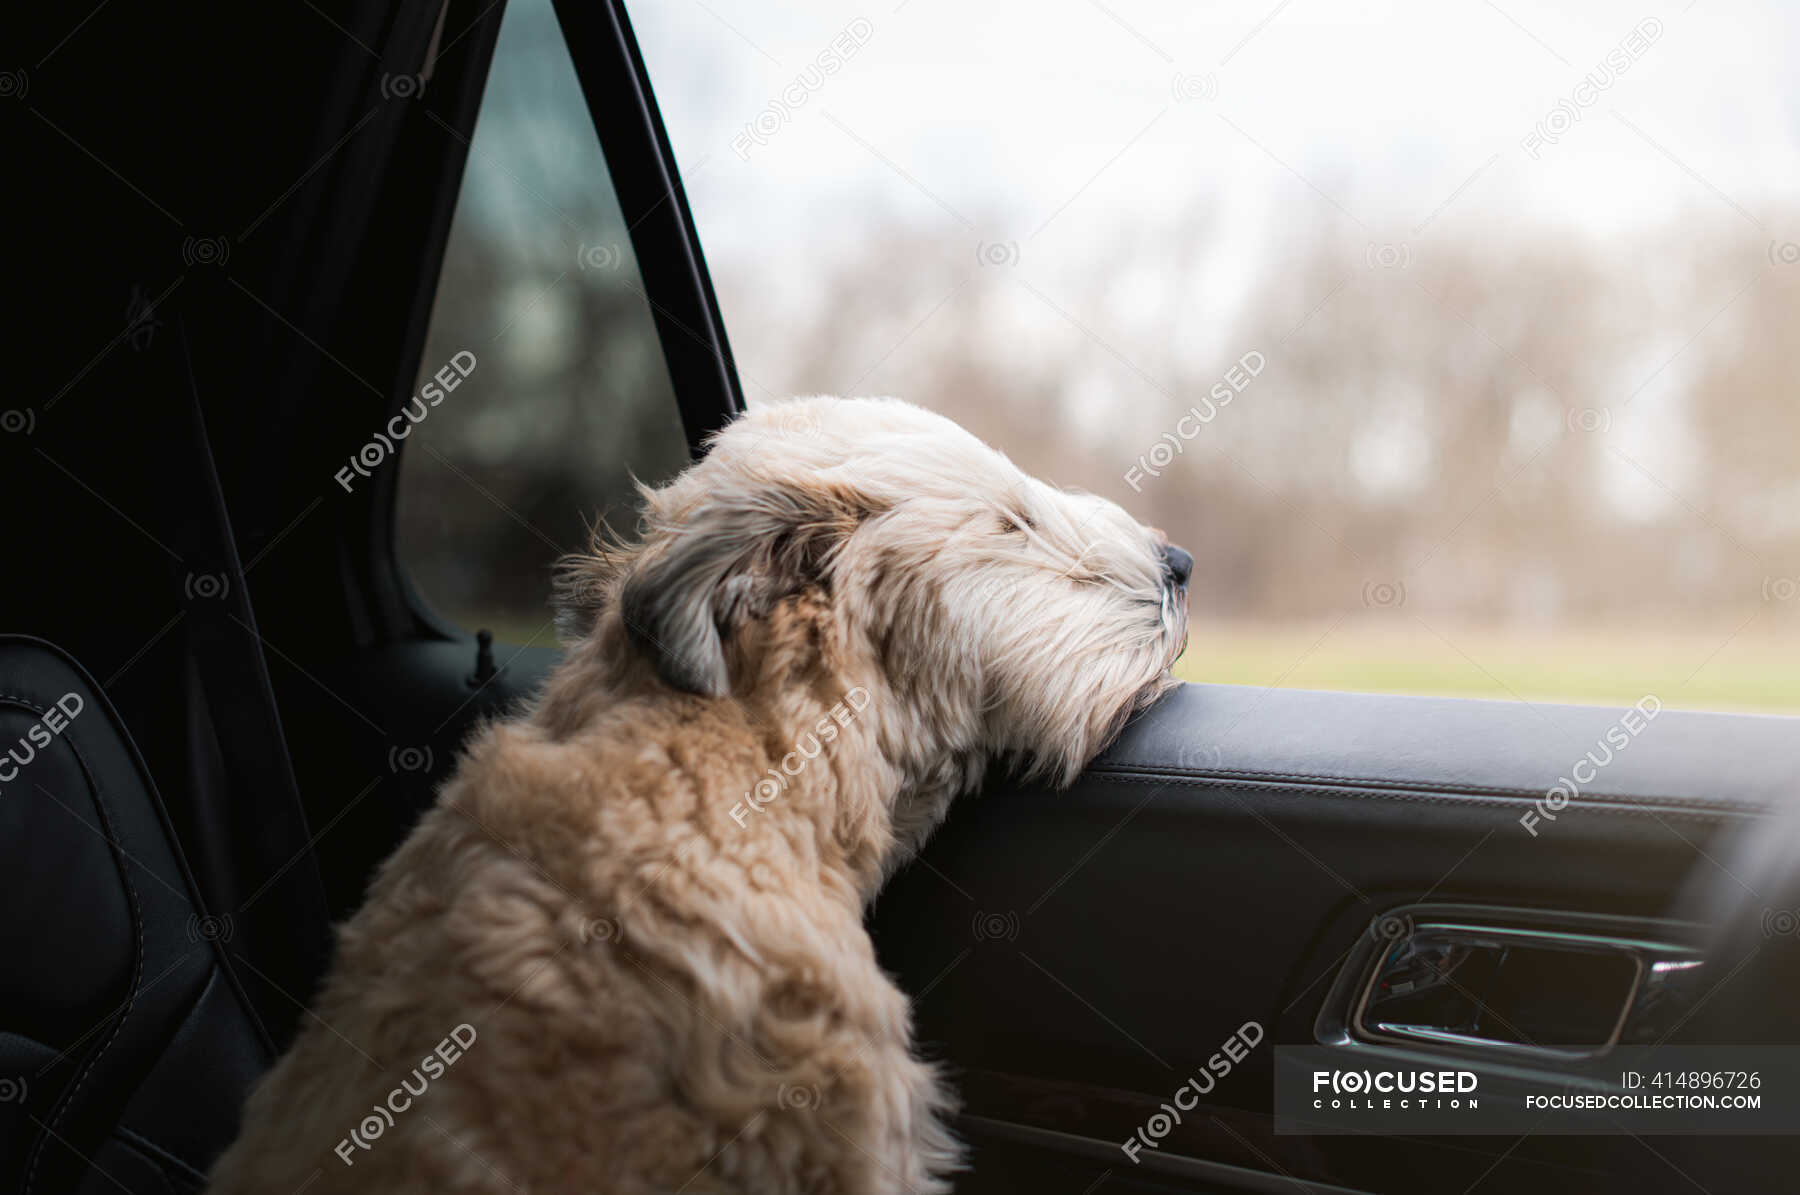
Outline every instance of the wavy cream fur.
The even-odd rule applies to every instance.
[[[1108,502],[1042,484],[944,418],[898,401],[813,398],[757,408],[717,436],[705,458],[663,489],[646,490],[639,534],[565,563],[558,596],[568,654],[528,713],[480,732],[432,809],[376,876],[365,905],[341,930],[333,969],[293,1047],[253,1092],[242,1135],[214,1171],[218,1195],[356,1192],[863,1193],[944,1191],[959,1154],[943,1122],[952,1100],[912,1047],[908,1001],[878,967],[862,914],[881,883],[994,761],[1067,783],[1139,707],[1164,690],[1185,633],[1183,606],[1161,576],[1161,537]],[[477,1039],[346,1166],[334,1150],[454,1027],[469,1024]],[[745,799],[774,774],[784,785],[752,806]]]

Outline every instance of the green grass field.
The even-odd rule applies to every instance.
[[[1404,616],[1377,628],[1348,622],[1336,626],[1288,627],[1200,624],[1190,630],[1189,646],[1175,670],[1185,680],[1242,685],[1622,705],[1653,694],[1667,707],[1769,713],[1800,713],[1800,633],[1775,634],[1753,624],[1735,635],[1730,627],[1713,632],[1662,632],[1621,629],[1532,632],[1432,628]]]

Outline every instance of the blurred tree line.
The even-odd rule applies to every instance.
[[[723,290],[737,340],[780,336],[793,364],[766,366],[765,383],[800,392],[841,389],[894,393],[953,415],[1035,473],[1114,498],[1195,551],[1195,616],[1226,620],[1317,621],[1365,606],[1401,605],[1464,625],[1736,627],[1756,608],[1776,607],[1766,625],[1795,627],[1800,531],[1800,266],[1716,220],[1695,220],[1680,232],[1610,255],[1571,239],[1500,238],[1476,228],[1440,232],[1427,246],[1339,246],[1321,237],[1264,266],[1226,321],[1207,325],[1173,292],[1146,311],[1139,280],[1202,278],[1223,251],[1200,219],[1187,229],[1141,228],[1094,248],[1076,282],[1033,279],[1028,249],[1016,267],[985,267],[936,237],[888,230],[860,257],[836,260],[806,319],[733,298],[757,286],[749,272],[727,274]],[[1156,475],[1127,476],[1197,403],[1209,418]],[[1251,349],[1265,354],[1268,367],[1226,406],[1201,403],[1236,361]]]

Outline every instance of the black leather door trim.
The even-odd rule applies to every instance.
[[[1189,684],[1182,686],[1132,722],[1090,773],[1150,777],[1173,782],[1251,781],[1306,786],[1311,793],[1345,789],[1365,795],[1453,795],[1536,801],[1561,783],[1572,805],[1632,805],[1661,809],[1756,813],[1794,801],[1800,785],[1800,718],[1692,712],[1664,708],[1649,694],[1638,709],[1359,694]]]
[[[1251,1169],[1179,1154],[1156,1154],[1145,1151],[1136,1167],[1122,1157],[1118,1143],[975,1115],[964,1115],[958,1119],[959,1128],[972,1141],[994,1140],[1005,1141],[1049,1153],[1071,1155],[1115,1165],[1118,1170],[1136,1169],[1199,1183],[1205,1183],[1234,1192],[1285,1195],[1299,1189],[1312,1195],[1372,1195],[1367,1191],[1308,1179],[1303,1181],[1292,1176]]]
[[[1217,790],[1223,792],[1313,798],[1321,797],[1425,803],[1470,808],[1501,808],[1530,809],[1544,798],[1545,792],[1480,794],[1461,791],[1441,791],[1362,781],[1303,782],[1266,778],[1240,778],[1185,772],[1095,768],[1086,775],[1091,778],[1101,777],[1115,783]],[[1679,798],[1635,798],[1614,801],[1577,796],[1566,805],[1569,810],[1717,822],[1728,819],[1749,819],[1766,814],[1762,807],[1686,801]]]

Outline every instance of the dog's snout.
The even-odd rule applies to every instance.
[[[1193,559],[1190,553],[1180,547],[1172,545],[1164,545],[1161,550],[1163,571],[1165,576],[1177,587],[1186,587],[1192,573]]]

